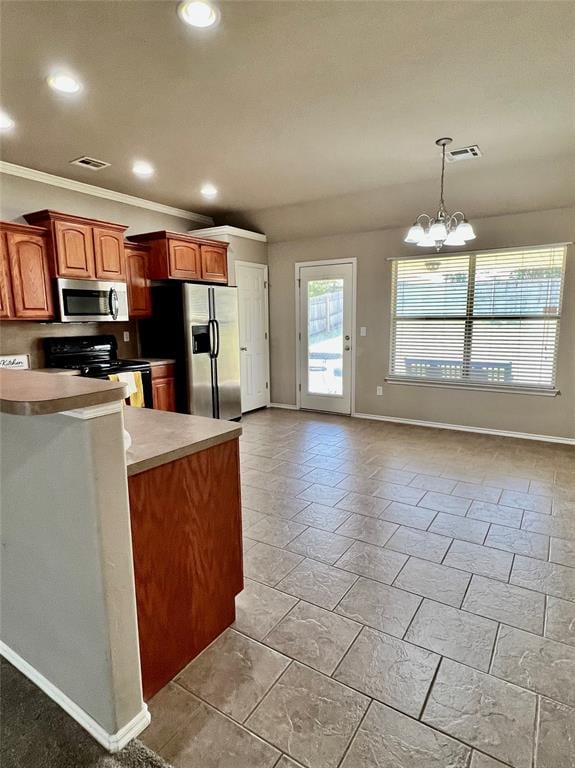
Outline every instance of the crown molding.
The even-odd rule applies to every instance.
[[[0,173],[11,175],[92,196],[106,199],[123,204],[142,208],[164,214],[174,216],[205,225],[213,225],[213,219],[207,216],[152,201],[90,184],[54,175],[33,169],[0,160]]]
[[[211,238],[215,238],[228,235],[229,236],[233,236],[242,237],[246,239],[250,239],[262,242],[267,242],[267,235],[228,225],[223,225],[221,226],[211,227],[189,231],[189,234],[199,235]]]

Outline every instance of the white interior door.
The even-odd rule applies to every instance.
[[[300,321],[299,332],[300,362],[300,407],[308,409],[351,414],[353,299],[353,263],[331,263],[324,266],[299,266],[299,303]]]
[[[236,281],[238,289],[240,355],[240,370],[242,413],[269,405],[269,352],[268,329],[267,274],[267,266],[236,261],[235,265]]]

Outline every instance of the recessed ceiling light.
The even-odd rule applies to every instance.
[[[219,21],[220,15],[219,10],[212,4],[203,0],[185,0],[178,5],[178,13],[182,21],[192,26],[200,28],[205,28],[213,26]]]
[[[48,84],[52,89],[65,94],[76,94],[82,90],[82,83],[70,73],[61,71],[55,71],[50,74],[47,79]]]
[[[218,194],[218,190],[213,184],[209,183],[205,183],[201,188],[201,192],[202,196],[208,199],[214,199]]]
[[[0,110],[0,131],[5,132],[11,131],[15,126],[15,121],[6,113],[2,110]]]
[[[133,162],[132,169],[133,173],[138,176],[144,178],[148,178],[154,175],[155,171],[154,167],[146,161],[141,160]]]

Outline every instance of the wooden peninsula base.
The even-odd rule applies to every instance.
[[[235,618],[235,597],[243,588],[241,518],[238,438],[234,437],[225,442],[128,477],[138,620],[144,700],[148,700],[179,673],[184,666],[216,638]]]

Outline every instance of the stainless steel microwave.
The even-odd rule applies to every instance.
[[[128,307],[127,284],[120,282],[113,282],[93,280],[78,280],[58,278],[56,282],[60,318],[61,322],[71,322],[94,321],[100,322],[115,321],[125,321],[129,320]]]

